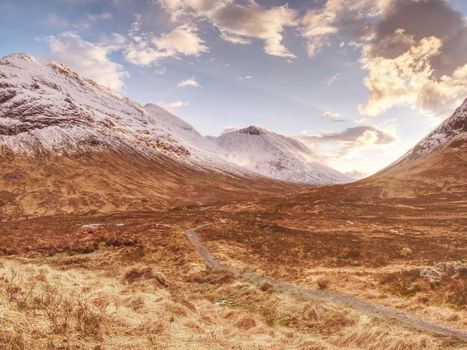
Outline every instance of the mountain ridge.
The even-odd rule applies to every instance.
[[[210,138],[204,137],[189,124],[177,116],[154,104],[141,105],[81,76],[62,64],[38,60],[28,54],[11,54],[0,59],[0,85],[3,89],[0,95],[0,149],[4,152],[23,153],[31,155],[48,153],[67,154],[75,152],[102,151],[109,149],[126,152],[134,152],[149,158],[155,158],[166,155],[183,164],[200,169],[247,177],[263,176],[277,180],[307,183],[317,185],[346,181],[347,179],[336,171],[326,170],[316,165],[307,167],[306,162],[294,163],[296,156],[291,153],[282,155],[291,159],[288,165],[286,161],[276,162],[277,171],[264,171],[255,167],[246,167],[236,162]],[[278,167],[287,169],[288,166],[303,167],[303,173],[320,172],[319,176],[306,176],[296,177],[282,174]],[[243,129],[242,133],[272,135],[285,140],[284,136],[272,133],[263,128],[253,127]],[[306,148],[295,145],[296,151],[303,154],[307,152]],[[257,152],[252,147],[249,152]]]

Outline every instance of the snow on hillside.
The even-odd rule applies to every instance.
[[[47,151],[59,154],[68,154],[79,151],[115,149],[134,151],[147,157],[151,157],[163,154],[196,167],[240,173],[239,169],[216,156],[215,147],[188,124],[169,112],[155,105],[142,106],[79,75],[63,65],[52,62],[40,61],[26,54],[13,54],[0,59],[0,149],[27,154],[39,154]]]
[[[346,182],[349,178],[326,166],[319,164],[309,149],[298,141],[255,127],[225,133],[217,138],[203,137],[189,124],[155,104],[142,106],[79,75],[66,66],[53,62],[37,60],[27,54],[13,54],[0,59],[0,151],[37,155],[47,152],[70,155],[75,152],[116,150],[121,151],[132,151],[149,158],[163,154],[192,167],[250,176],[255,174],[286,181],[317,184],[328,184]]]
[[[251,126],[244,129],[229,131],[216,138],[212,136],[210,139],[215,142],[221,149],[227,153],[228,160],[245,168],[264,176],[290,182],[317,184],[328,184],[341,183],[351,181],[348,177],[316,161],[316,157],[309,148],[297,140],[280,135],[255,126]]]
[[[423,139],[413,148],[393,164],[402,164],[422,157],[429,154],[439,148],[449,144],[456,140],[463,140],[467,143],[467,98],[460,107],[456,110],[452,116],[447,119],[438,127]]]

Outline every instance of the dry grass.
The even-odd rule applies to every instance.
[[[249,234],[240,230],[239,240],[234,239],[234,229],[221,232],[220,240],[206,242],[227,266],[247,268],[257,272],[240,279],[233,274],[208,272],[183,234],[183,229],[225,216],[218,212],[177,209],[167,214],[139,213],[110,216],[37,219],[5,223],[0,233],[0,242],[9,256],[0,257],[0,349],[13,350],[31,349],[46,350],[180,349],[235,350],[266,349],[271,350],[294,349],[305,350],[338,349],[462,349],[461,345],[425,335],[413,330],[375,320],[344,307],[317,301],[296,293],[291,293],[248,276],[269,274],[319,289],[318,283],[331,290],[371,292],[389,287],[379,282],[384,273],[394,272],[389,265],[381,268],[359,267],[352,263],[338,268],[315,266],[298,248],[309,249],[327,235],[309,236],[293,230],[284,232],[281,227],[267,225],[256,241],[252,238],[259,228],[253,224],[254,231]],[[344,249],[345,261],[355,261],[368,255],[354,252],[351,245],[362,241],[353,241]],[[335,244],[322,241],[330,249],[322,251],[332,254]],[[408,263],[421,254],[417,251],[404,259]],[[98,228],[90,229],[81,226],[94,223],[103,223]],[[403,303],[398,299],[386,298],[387,304]],[[339,245],[345,243],[344,236],[337,240]],[[274,252],[277,256],[276,262],[269,258]],[[279,241],[267,243],[267,238]],[[237,221],[230,219],[234,226]]]
[[[199,271],[190,273],[190,282],[165,277],[165,284],[161,284],[156,277],[161,273],[156,268],[142,265],[122,268],[117,271],[93,271],[75,268],[64,270],[45,265],[10,260],[4,262],[0,274],[0,348],[7,350],[34,349],[201,349],[371,349],[437,349],[442,343],[433,338],[370,320],[344,308],[314,301],[302,296],[269,289],[263,292],[257,284],[223,279],[222,275]]]

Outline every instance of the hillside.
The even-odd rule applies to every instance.
[[[41,62],[26,54],[13,54],[0,60],[0,159],[3,165],[0,171],[0,215],[10,217],[64,213],[79,213],[93,211],[105,212],[123,210],[156,210],[178,205],[195,204],[242,198],[252,191],[258,195],[264,193],[271,194],[290,185],[261,178],[218,157],[215,147],[188,124],[158,106],[152,105],[142,106],[78,75],[65,66],[51,62]]]

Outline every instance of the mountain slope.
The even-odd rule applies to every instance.
[[[369,178],[362,181],[363,186],[369,184],[383,188],[386,196],[396,195],[401,196],[408,196],[429,195],[435,193],[456,196],[462,196],[467,194],[467,98],[462,105],[447,119],[439,126],[402,157],[390,166]]]
[[[170,113],[155,105],[148,105],[144,108],[128,99],[119,96],[94,82],[83,78],[63,65],[38,61],[29,55],[21,54],[13,54],[0,60],[0,117],[0,146],[3,150],[26,154],[39,154],[44,152],[65,153],[69,154],[80,151],[112,149],[116,150],[133,151],[148,157],[167,155],[178,161],[205,168],[234,171],[234,167],[219,159],[210,151],[206,140],[189,125]]]
[[[316,156],[303,144],[297,140],[280,135],[255,126],[251,126],[243,129],[227,132],[216,138],[212,137],[209,139],[216,143],[227,155],[228,160],[251,171],[258,173],[264,176],[289,182],[315,184],[330,184],[341,183],[350,181],[350,179],[337,171],[319,163]]]
[[[91,81],[83,78],[65,66],[51,62],[41,62],[28,55],[14,54],[0,59],[0,162],[0,216],[15,217],[22,215],[45,215],[70,212],[81,213],[92,211],[145,210],[163,209],[169,206],[214,202],[220,198],[231,200],[251,196],[251,190],[258,195],[270,194],[288,187],[288,185],[260,178],[218,157],[215,147],[188,124],[158,106],[150,105],[143,107],[102,87]]]
[[[452,116],[447,119],[438,127],[423,139],[400,159],[393,165],[400,165],[417,160],[441,148],[454,144],[453,147],[460,147],[462,144],[467,142],[467,98],[460,107],[456,110]]]

